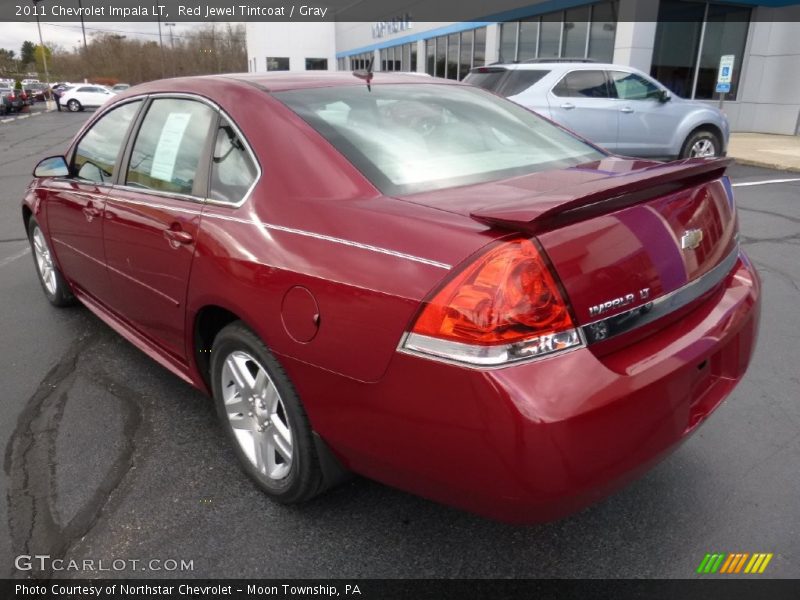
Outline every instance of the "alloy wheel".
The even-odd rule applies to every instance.
[[[716,156],[716,150],[713,141],[709,139],[699,139],[692,146],[690,152],[690,157],[712,157]]]
[[[38,225],[34,230],[32,238],[35,257],[41,279],[48,293],[54,296],[57,288],[56,271],[53,264],[52,257],[43,235]]]
[[[275,481],[281,480],[288,476],[292,466],[294,448],[291,428],[287,412],[280,394],[264,368],[253,356],[240,350],[231,353],[225,358],[222,369],[221,383],[225,411],[238,443],[243,452],[260,473]]]

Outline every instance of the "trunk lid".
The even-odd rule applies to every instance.
[[[465,215],[494,227],[535,234],[564,287],[579,325],[591,324],[651,303],[695,282],[729,258],[736,246],[736,225],[729,185],[724,175],[730,159],[691,159],[667,164],[611,157],[601,161],[568,169],[540,173],[514,179],[411,196],[403,199]]]

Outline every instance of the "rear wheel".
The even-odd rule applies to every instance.
[[[29,238],[40,283],[49,302],[55,306],[60,307],[68,306],[75,303],[75,299],[63,277],[56,266],[53,256],[44,235],[35,219],[31,217],[28,229]]]
[[[294,388],[278,362],[258,337],[241,322],[234,322],[220,331],[213,343],[210,368],[213,394],[219,418],[234,447],[241,467],[271,498],[283,503],[295,503],[310,499],[322,490],[323,477],[310,426],[306,414]]]
[[[721,156],[721,143],[716,135],[708,130],[702,129],[694,132],[689,136],[685,142],[681,152],[680,158],[713,157]]]
[[[67,104],[67,108],[72,112],[78,112],[82,110],[83,108],[79,101],[75,99],[70,99]]]

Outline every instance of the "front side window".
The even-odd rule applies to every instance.
[[[141,101],[134,101],[115,108],[103,115],[86,133],[78,144],[72,162],[72,171],[79,179],[97,183],[108,183],[113,180],[115,165],[124,141],[127,131],[141,104]]]
[[[126,185],[180,194],[191,194],[202,154],[215,112],[212,108],[198,101],[168,98],[153,100],[143,121],[133,148],[127,174]]]
[[[562,168],[601,159],[604,154],[520,106],[473,87],[430,84],[373,85],[371,93],[365,86],[319,88],[278,92],[274,95],[313,127],[383,192],[391,195],[411,193],[495,180],[555,168]]]
[[[209,191],[209,197],[214,200],[232,203],[237,203],[243,199],[256,179],[258,174],[257,168],[250,155],[244,142],[236,132],[229,121],[223,117],[220,121],[216,137],[211,166],[211,179]]]
[[[567,73],[553,89],[553,94],[560,97],[609,98],[609,93],[605,73],[601,70],[578,70]]]
[[[661,89],[653,83],[636,74],[632,73],[617,71],[613,71],[610,73],[617,98],[625,100],[637,100],[658,99],[661,95]]]

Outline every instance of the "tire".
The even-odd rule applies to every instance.
[[[46,239],[36,220],[31,218],[28,227],[28,236],[39,281],[47,299],[51,304],[57,307],[65,307],[75,304],[76,300],[69,287],[56,265]]]
[[[74,99],[72,99],[67,102],[67,107],[70,112],[79,112],[79,111],[83,110],[83,108],[81,104],[78,100]]]
[[[323,490],[323,475],[309,422],[296,391],[278,362],[259,338],[241,322],[235,322],[222,329],[216,337],[212,346],[210,365],[213,396],[220,421],[233,446],[241,467],[269,497],[281,503],[287,504],[307,501]]]
[[[706,129],[700,129],[693,132],[689,135],[682,148],[680,158],[709,157],[717,157],[721,156],[722,146],[718,137],[712,132]]]

